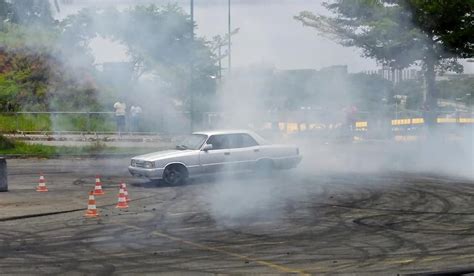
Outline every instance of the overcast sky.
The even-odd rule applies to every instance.
[[[360,50],[353,48],[346,48],[318,35],[314,29],[302,26],[300,22],[293,19],[300,11],[307,10],[317,13],[328,13],[321,4],[324,0],[232,0],[232,28],[240,28],[240,32],[233,38],[233,66],[239,67],[260,64],[264,64],[281,69],[320,68],[333,65],[348,64],[350,72],[357,72],[365,70],[372,70],[377,68],[375,61],[360,57]],[[227,33],[227,0],[195,0],[195,20],[198,26],[197,35],[210,38],[215,35]],[[135,1],[117,0],[103,0],[99,1],[83,0],[75,0],[73,5],[61,5],[61,18],[85,6],[95,6],[98,2],[102,5],[114,5],[122,8],[139,3],[148,3],[165,4],[171,1],[157,0],[139,0]],[[97,62],[116,61],[125,60],[125,55],[123,47],[98,38],[93,44]],[[189,12],[189,1],[181,0],[179,2],[185,10]],[[470,63],[466,68],[468,72],[474,72],[474,64]]]

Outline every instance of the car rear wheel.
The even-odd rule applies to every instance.
[[[184,184],[188,176],[187,169],[182,165],[170,165],[165,168],[165,169],[163,173],[163,179],[166,184],[171,185],[177,185]]]

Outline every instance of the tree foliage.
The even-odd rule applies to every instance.
[[[194,93],[201,95],[215,91],[216,60],[209,43],[205,39],[192,37],[191,29],[194,24],[181,8],[175,5],[158,6],[154,5],[138,6],[124,10],[118,10],[113,8],[95,9],[84,9],[58,22],[53,20],[49,1],[36,0],[14,1],[0,0],[0,59],[5,62],[0,75],[0,103],[15,102],[15,106],[30,110],[91,110],[99,108],[97,100],[98,91],[111,90],[96,81],[98,74],[94,64],[90,43],[95,37],[103,37],[116,41],[125,46],[133,67],[133,75],[129,76],[134,82],[144,74],[152,75],[167,83],[170,96],[181,100],[186,104],[189,100],[190,82]],[[133,85],[118,88],[133,94]],[[194,67],[193,81],[190,80],[190,64]]]
[[[425,72],[425,78],[427,85],[427,96],[425,104],[428,108],[435,108],[438,94],[435,85],[435,70],[452,70],[458,72],[462,71],[462,67],[458,62],[458,58],[468,58],[474,56],[474,0],[433,0],[429,1],[423,0],[334,0],[323,5],[332,12],[331,16],[313,14],[307,10],[294,17],[306,26],[317,28],[320,34],[327,36],[345,46],[354,46],[362,49],[365,57],[373,58],[385,65],[399,69],[421,62]]]
[[[400,5],[406,10],[410,11],[411,17],[414,24],[428,38],[428,46],[432,46],[435,55],[437,55],[441,58],[468,58],[473,57],[474,53],[474,1],[470,0],[452,0],[448,1],[444,0],[429,1],[423,0],[410,0],[408,1],[400,1]]]
[[[474,105],[474,77],[463,76],[455,79],[447,80],[443,80],[439,82],[440,97],[449,100],[454,101],[461,102],[467,105]]]
[[[11,1],[4,0],[0,0],[0,21],[5,22],[23,25],[37,25],[48,26],[54,23],[54,19],[52,15],[51,8],[49,1],[39,0],[9,0]]]
[[[146,6],[136,6],[130,9],[121,11],[111,8],[100,10],[82,10],[77,14],[71,16],[62,22],[63,30],[63,36],[67,42],[73,41],[77,51],[84,51],[80,48],[89,49],[89,44],[92,39],[98,36],[109,38],[125,46],[131,61],[133,69],[132,81],[136,81],[144,74],[151,74],[168,83],[173,96],[180,99],[187,103],[190,98],[190,91],[199,95],[208,94],[215,91],[216,59],[211,50],[209,42],[202,38],[195,38],[190,34],[194,23],[190,18],[179,6],[170,4],[165,6],[150,5]],[[191,63],[194,69],[192,82],[190,78],[190,69]],[[188,87],[191,82],[193,87]]]
[[[68,110],[93,110],[98,108],[95,86],[91,76],[93,72],[92,63],[89,63],[89,73],[84,70],[73,70],[68,64],[65,52],[61,46],[61,32],[59,26],[52,16],[49,1],[34,0],[16,1],[6,1],[0,0],[0,16],[1,20],[0,37],[0,104],[3,110],[14,111],[23,110],[27,111]]]
[[[32,111],[61,110],[63,111],[70,110],[93,110],[98,107],[95,98],[95,89],[93,81],[85,81],[92,80],[86,72],[78,72],[70,73],[68,69],[55,57],[47,53],[32,52],[30,49],[23,48],[12,51],[0,51],[0,89],[0,104],[3,106],[10,106],[10,111],[20,109]]]

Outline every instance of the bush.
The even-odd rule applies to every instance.
[[[7,138],[2,135],[0,135],[0,150],[4,150],[11,149],[15,148],[15,146],[14,142]]]

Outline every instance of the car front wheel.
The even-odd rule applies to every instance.
[[[187,169],[182,165],[170,165],[165,168],[165,169],[163,173],[163,179],[166,184],[171,185],[177,185],[184,184],[188,176],[187,171]]]

